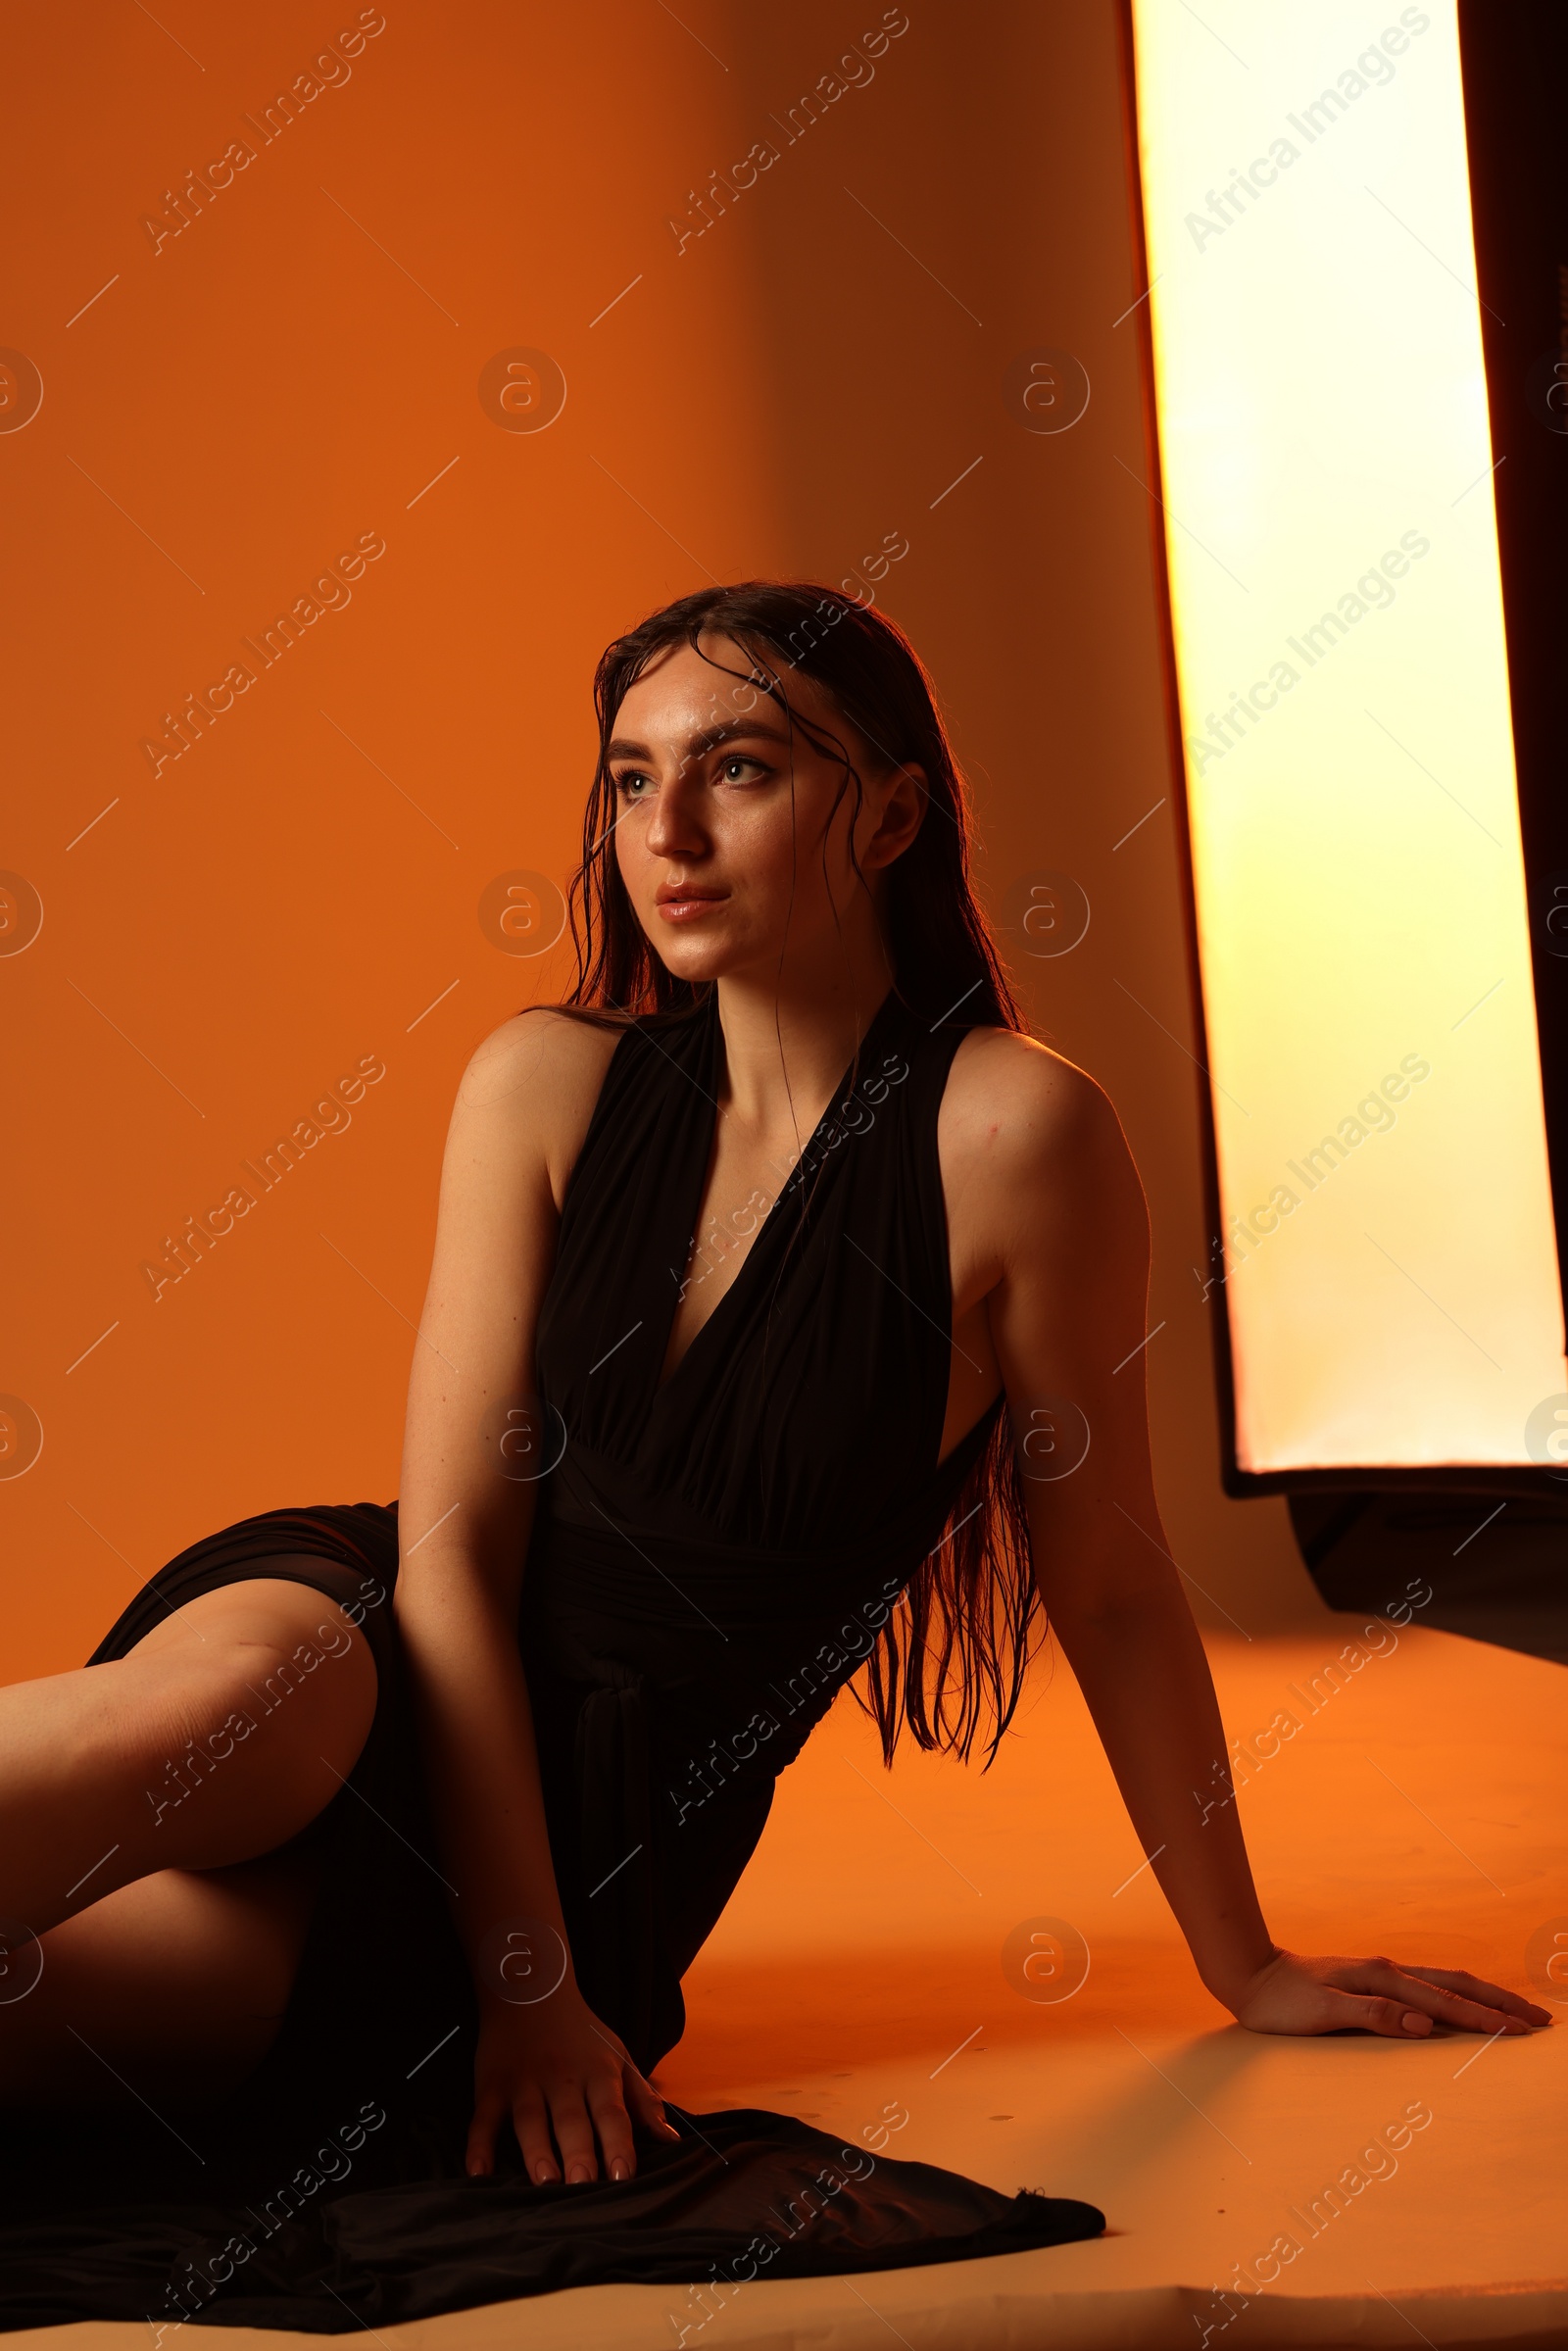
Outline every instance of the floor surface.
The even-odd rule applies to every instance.
[[[1559,2023],[1518,2042],[1446,2034],[1410,2046],[1360,2035],[1299,2041],[1245,2033],[1204,1991],[1140,1852],[1068,1667],[1044,1664],[992,1772],[909,1752],[886,1775],[868,1723],[846,1697],[785,1780],[754,1867],[686,1984],[691,2026],[659,2082],[684,2107],[761,2105],[802,2114],[853,2143],[1098,2204],[1108,2216],[1103,2239],[1024,2255],[850,2279],[760,2281],[727,2290],[597,2287],[391,2327],[382,2339],[413,2351],[593,2351],[886,2346],[1152,2351],[1180,2347],[1568,2345],[1568,1986],[1544,1972],[1554,1935],[1568,1953],[1568,1712],[1562,1667],[1414,1626],[1345,1655],[1360,1620],[1327,1614],[1299,1635],[1208,1641],[1228,1729],[1248,1745],[1283,1712],[1299,1727],[1250,1774],[1239,1799],[1270,1930],[1290,1947],[1463,1967],[1556,2003]],[[38,2331],[55,2351],[131,2351],[143,2327],[88,2325]],[[281,2351],[322,2338],[189,2327],[222,2351]]]

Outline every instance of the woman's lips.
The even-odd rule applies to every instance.
[[[694,895],[660,900],[657,905],[657,912],[663,919],[676,923],[695,920],[722,906],[725,902],[724,896],[702,896]]]

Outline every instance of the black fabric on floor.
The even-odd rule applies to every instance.
[[[200,2180],[199,2148],[167,2156],[154,2139],[168,2126],[55,2124],[9,2131],[0,2175],[7,2219],[0,2230],[0,2328],[98,2320],[147,2321],[156,2351],[182,2322],[342,2333],[575,2285],[614,2282],[667,2283],[673,2332],[695,2331],[753,2279],[866,2272],[1020,2251],[1098,2235],[1105,2220],[1093,2205],[1021,2191],[1011,2197],[935,2166],[889,2159],[783,2115],[750,2108],[696,2115],[671,2106],[681,2144],[640,2144],[632,2181],[532,2185],[518,2165],[479,2180],[461,2174],[461,2131],[439,2145],[431,2136],[429,2107],[393,2114],[369,2098],[349,2107],[310,2159],[285,2170],[263,2134],[221,2178]],[[126,2200],[127,2180],[167,2191],[183,2176],[179,2200]],[[201,2132],[201,2118],[181,2119],[180,2130]]]

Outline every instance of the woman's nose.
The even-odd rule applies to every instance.
[[[677,776],[661,782],[650,816],[646,836],[647,848],[655,855],[669,856],[699,854],[707,845],[695,805],[695,797],[686,779]]]

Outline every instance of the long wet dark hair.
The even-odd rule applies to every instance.
[[[748,656],[750,670],[711,665],[768,695],[787,725],[844,769],[840,795],[853,789],[858,818],[864,791],[847,745],[794,709],[785,691],[791,672],[804,673],[887,766],[916,762],[926,777],[927,806],[914,840],[886,872],[886,935],[897,996],[931,1026],[956,1014],[967,1023],[1025,1029],[969,877],[971,808],[927,674],[907,637],[887,617],[842,594],[810,582],[756,580],[694,592],[654,612],[604,651],[594,680],[600,755],[585,812],[582,861],[569,886],[569,916],[578,968],[562,1009],[606,1022],[687,1020],[710,1004],[715,985],[677,978],[655,953],[629,901],[611,843],[617,812],[607,754],[622,699],[656,657],[684,644],[703,654],[702,635],[725,634]],[[1034,1625],[1045,1620],[1033,1575],[1024,1488],[1004,1408],[955,1501],[942,1540],[920,1564],[869,1655],[853,1694],[877,1724],[888,1764],[905,1721],[918,1745],[968,1757],[983,1718],[993,1725],[983,1767],[989,1768],[1021,1697]]]

